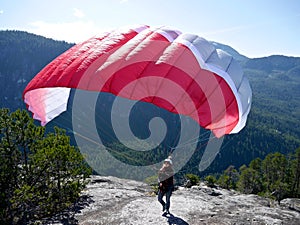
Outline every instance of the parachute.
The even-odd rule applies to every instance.
[[[165,27],[152,27],[143,25],[134,27],[115,30],[98,35],[74,46],[53,60],[32,79],[23,92],[23,98],[29,111],[33,112],[33,118],[39,120],[43,126],[66,110],[71,89],[78,89],[95,92],[107,92],[128,99],[150,103],[174,113],[191,117],[203,128],[211,130],[218,138],[226,134],[237,133],[245,126],[251,106],[252,93],[250,85],[237,61],[230,55],[222,50],[216,49],[212,43],[194,34],[186,34],[179,31]]]

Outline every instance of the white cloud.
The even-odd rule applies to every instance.
[[[73,8],[73,15],[78,18],[83,18],[85,15],[81,10],[77,8]]]
[[[129,1],[127,0],[120,0],[121,5],[123,3],[125,3]]]
[[[103,32],[103,30],[98,29],[92,21],[86,22],[78,21],[66,23],[48,23],[44,21],[35,21],[30,24],[33,28],[29,29],[28,32],[29,32],[40,35],[57,40],[63,40],[69,42],[73,42],[77,43],[79,42],[84,41],[98,33]]]
[[[4,13],[4,11],[2,10],[0,10],[0,15]]]

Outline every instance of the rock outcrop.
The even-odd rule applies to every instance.
[[[180,187],[174,192],[171,198],[171,206],[170,210],[171,214],[164,214],[155,194],[151,193],[151,188],[145,183],[130,180],[126,180],[113,177],[107,177],[93,176],[90,183],[82,196],[81,201],[68,211],[47,222],[53,224],[109,225],[170,225],[188,225],[216,224],[220,225],[231,224],[283,224],[296,225],[300,224],[300,199],[286,199],[282,201],[280,205],[268,199],[254,195],[246,195],[233,191],[208,187],[203,184],[188,189]]]

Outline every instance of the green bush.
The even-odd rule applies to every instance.
[[[217,181],[216,177],[213,176],[213,175],[209,175],[205,177],[206,184],[210,187],[215,187],[215,185]]]
[[[186,174],[185,177],[190,183],[191,186],[196,185],[198,185],[200,183],[200,179],[199,176],[198,176],[194,174]]]
[[[159,188],[158,183],[158,175],[152,175],[154,176],[147,177],[144,181],[149,185],[150,185],[154,193],[158,193],[158,186]]]

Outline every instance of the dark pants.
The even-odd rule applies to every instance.
[[[159,190],[158,195],[158,200],[162,205],[164,210],[165,208],[168,212],[169,211],[170,205],[170,196],[171,198],[173,188],[171,187],[169,188],[168,188],[165,190]],[[166,202],[163,200],[164,194],[166,197]]]

